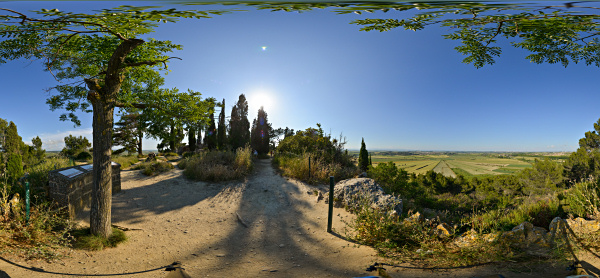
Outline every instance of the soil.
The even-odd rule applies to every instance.
[[[117,247],[94,252],[68,249],[60,250],[67,256],[54,262],[24,260],[18,257],[0,257],[0,277],[77,277],[81,276],[166,277],[169,273],[164,270],[167,265],[179,261],[190,277],[353,277],[376,276],[378,272],[367,272],[366,268],[376,262],[385,262],[372,248],[355,244],[343,238],[345,224],[341,220],[349,220],[352,216],[342,209],[334,208],[333,227],[335,234],[326,233],[328,208],[323,200],[319,201],[313,192],[317,190],[326,191],[325,187],[317,187],[282,177],[273,170],[269,160],[259,160],[255,165],[255,170],[246,180],[220,183],[195,182],[185,179],[179,169],[153,177],[146,177],[138,171],[122,171],[122,191],[113,196],[112,220],[115,225],[128,228],[129,241]],[[565,268],[566,264],[532,263],[508,263],[449,270],[429,270],[411,269],[408,263],[398,267],[386,267],[390,277],[481,277],[500,273],[506,277],[564,277],[570,274]],[[599,259],[583,257],[584,265],[597,271]],[[77,219],[87,226],[88,212],[84,212]]]

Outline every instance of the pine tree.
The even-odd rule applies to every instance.
[[[221,104],[221,111],[219,115],[218,127],[217,132],[217,146],[219,150],[224,150],[225,148],[227,138],[225,120],[225,100],[224,98]]]
[[[268,116],[263,107],[258,110],[257,118],[253,120],[253,123],[251,131],[251,147],[258,152],[259,155],[265,155],[269,152],[270,134],[272,134],[272,128],[268,121]]]
[[[121,115],[120,121],[116,123],[113,132],[113,146],[122,146],[122,148],[118,150],[113,151],[113,154],[118,154],[126,151],[131,154],[136,152],[141,155],[142,153],[142,147],[143,131],[142,124],[140,121],[140,115],[137,113],[130,113]]]
[[[359,154],[359,158],[358,165],[360,170],[363,171],[367,171],[369,164],[369,155],[365,145],[364,138],[362,138],[361,147]]]
[[[236,150],[241,147],[245,147],[250,141],[250,124],[247,117],[248,115],[248,104],[244,94],[241,94],[236,105],[232,109],[229,130],[229,142],[232,148]]]

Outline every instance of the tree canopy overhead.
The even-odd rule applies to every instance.
[[[168,61],[173,58],[167,54],[182,47],[171,42],[152,39],[142,40],[140,36],[151,32],[159,23],[174,22],[181,18],[206,18],[225,11],[207,11],[166,9],[162,10],[151,7],[122,6],[114,9],[104,9],[90,14],[61,11],[56,9],[25,12],[0,8],[0,63],[18,59],[39,60],[60,84],[49,89],[51,94],[47,101],[51,109],[63,109],[67,112],[61,115],[61,120],[70,120],[79,125],[76,111],[93,112],[93,144],[94,148],[93,189],[90,218],[91,232],[107,238],[111,235],[111,149],[115,107],[146,109],[150,108],[160,110],[172,117],[185,117],[190,115],[188,108],[181,110],[166,110],[170,107],[176,109],[177,105],[163,106],[165,98],[178,97],[174,90],[164,90],[159,88],[162,83],[160,70],[166,70]],[[194,98],[194,103],[200,103],[199,99]]]

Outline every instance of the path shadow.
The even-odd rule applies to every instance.
[[[301,192],[298,185],[276,174],[269,161],[257,161],[257,173],[250,177],[245,184],[241,194],[241,199],[237,213],[246,225],[237,225],[227,234],[222,235],[219,241],[208,246],[202,246],[193,254],[216,254],[216,260],[207,265],[202,266],[204,270],[189,270],[192,271],[207,271],[211,273],[238,275],[252,277],[267,275],[279,277],[314,277],[326,274],[329,277],[352,277],[367,274],[361,265],[339,267],[333,266],[323,258],[328,257],[332,254],[346,251],[333,250],[328,244],[332,236],[324,232],[327,222],[327,213],[318,217],[309,217],[303,212],[310,210],[315,205],[308,202],[302,196],[308,192]],[[258,264],[263,271],[259,273],[245,273],[231,274],[231,270],[244,264]],[[317,228],[322,228],[323,232],[315,232]],[[195,256],[188,256],[187,259],[193,260]],[[355,273],[347,273],[351,270],[356,270]]]
[[[181,170],[175,169],[169,172],[160,174],[167,177],[158,181],[157,177],[151,177],[143,175],[139,171],[130,173],[129,176],[121,183],[127,183],[132,182],[146,184],[139,186],[125,188],[120,192],[113,195],[112,204],[112,223],[125,222],[129,224],[135,224],[143,222],[143,217],[148,217],[148,213],[158,215],[192,206],[218,194],[223,184],[220,183],[214,184],[189,180],[184,177]],[[77,219],[89,223],[89,207],[82,212],[78,214]]]

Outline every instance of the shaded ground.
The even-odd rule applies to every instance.
[[[256,163],[255,172],[247,180],[216,184],[189,181],[182,177],[182,171],[177,170],[155,177],[146,177],[135,171],[122,171],[122,192],[115,195],[113,201],[113,223],[120,226],[138,230],[128,231],[129,242],[115,248],[97,252],[64,250],[68,257],[53,263],[38,261],[25,261],[19,258],[7,257],[0,259],[0,277],[71,277],[75,274],[116,274],[131,273],[119,277],[166,277],[164,267],[175,261],[181,261],[186,271],[193,277],[358,277],[378,274],[365,271],[366,267],[375,262],[385,261],[375,255],[374,250],[368,247],[358,246],[326,232],[327,220],[327,206],[323,201],[317,202],[315,195],[306,193],[314,191],[314,187],[278,176],[272,168],[269,160],[261,160]],[[470,277],[501,273],[506,277],[565,277],[568,273],[563,264],[553,266],[546,263],[537,265],[531,263],[526,265],[516,264],[491,265],[474,268],[437,271],[387,267],[392,277]],[[342,232],[344,225],[339,218],[347,219],[351,216],[341,209],[334,209],[334,230]],[[34,267],[40,270],[57,273],[34,272],[23,267]],[[82,214],[80,220],[86,222],[88,215]]]

